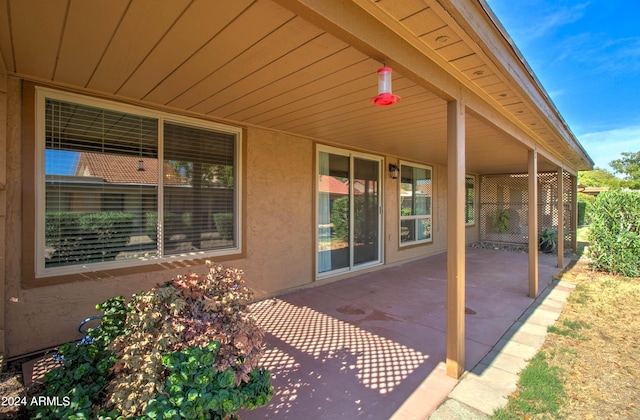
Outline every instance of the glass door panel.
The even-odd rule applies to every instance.
[[[379,260],[379,232],[380,228],[379,205],[379,162],[365,159],[354,158],[354,174],[353,189],[354,213],[353,257],[354,265],[362,264]]]
[[[350,267],[350,160],[348,156],[337,155],[324,152],[319,153],[318,200],[318,272],[322,273]]]
[[[332,152],[319,150],[318,157],[317,203],[318,207],[317,221],[317,270],[320,275],[351,270],[356,266],[381,262],[380,168],[382,160],[374,158],[369,159],[328,147]]]

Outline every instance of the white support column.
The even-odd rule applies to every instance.
[[[557,254],[557,266],[560,268],[564,268],[564,184],[563,169],[559,167],[557,174],[558,179],[557,182],[557,196],[558,198],[557,203],[558,225]]]
[[[459,100],[448,102],[447,109],[448,186],[447,205],[447,328],[446,369],[447,375],[457,379],[463,374],[465,361],[465,236],[464,207],[465,169],[465,111],[464,104]]]
[[[538,181],[537,158],[537,150],[530,150],[528,154],[528,246],[528,259],[529,297],[536,298],[538,293],[538,199]]]

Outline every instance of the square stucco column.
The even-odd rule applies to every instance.
[[[528,248],[528,268],[529,290],[529,297],[536,298],[538,293],[538,200],[538,189],[537,150],[530,150],[528,154]]]
[[[446,371],[448,376],[456,378],[460,377],[464,371],[465,351],[465,232],[464,209],[465,165],[465,108],[460,100],[448,102],[447,109],[448,186],[447,205],[447,330]]]
[[[564,216],[564,172],[562,168],[559,168],[557,174],[557,198],[558,229],[557,250],[557,265],[560,269],[564,267],[564,223],[565,225]]]

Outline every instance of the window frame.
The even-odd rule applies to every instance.
[[[401,160],[399,163],[399,169],[400,171],[398,187],[398,239],[399,247],[402,248],[431,243],[433,243],[433,212],[434,202],[433,198],[434,194],[433,190],[434,186],[434,172],[432,166]],[[414,215],[402,216],[402,167],[407,166],[413,168],[428,170],[430,175],[431,192],[429,196],[430,199],[429,214],[425,215]],[[419,219],[423,219],[428,220],[431,224],[431,233],[429,237],[430,238],[410,241],[402,241],[402,222],[408,220],[414,220],[416,224]],[[417,230],[417,225],[413,228]]]
[[[243,199],[243,128],[137,106],[43,87],[35,86],[35,147],[34,172],[35,188],[34,195],[35,225],[33,255],[35,279],[63,276],[72,276],[90,272],[108,272],[121,269],[133,269],[138,266],[161,265],[174,262],[189,260],[199,263],[209,258],[242,255],[244,238],[243,231],[244,214]],[[234,136],[234,187],[233,196],[235,245],[230,247],[216,250],[190,251],[177,255],[163,255],[140,259],[123,260],[45,268],[45,241],[44,232],[46,197],[46,183],[45,164],[46,136],[45,105],[46,99],[62,101],[157,119],[158,128],[158,159],[157,209],[159,221],[163,215],[164,191],[163,174],[161,162],[164,162],[163,149],[165,123],[179,124],[184,126],[220,132]]]
[[[465,226],[473,226],[476,224],[477,206],[477,178],[475,175],[467,174],[465,176]],[[467,180],[472,178],[473,182],[473,191],[472,200],[470,203],[467,199]],[[473,209],[473,216],[471,221],[467,222],[466,217],[468,213],[468,205],[472,203]]]

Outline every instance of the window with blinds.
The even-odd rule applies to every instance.
[[[188,245],[190,251],[212,250],[234,246],[235,236],[233,227],[235,223],[234,188],[235,135],[170,123],[164,123],[164,130],[164,225],[163,246],[167,255],[184,252],[184,247]]]
[[[239,251],[237,151],[240,131],[230,127],[162,114],[100,101],[93,105],[91,99],[43,90],[38,95],[41,128],[39,132],[39,177],[38,194],[37,273],[43,276],[134,265],[168,259],[211,256]]]
[[[406,245],[432,241],[432,169],[426,166],[411,164],[406,164],[401,162],[400,169],[400,245]]]

